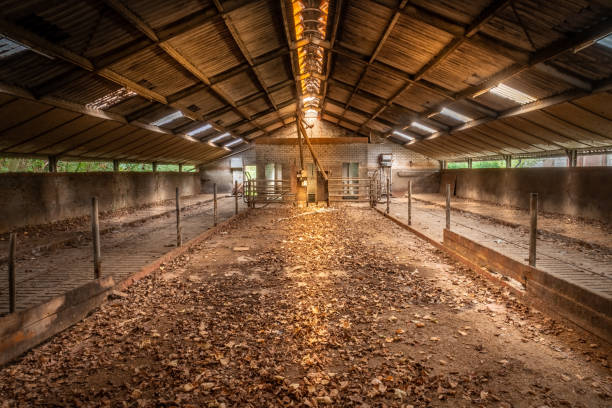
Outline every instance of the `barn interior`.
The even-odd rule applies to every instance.
[[[0,406],[371,406],[610,407],[612,400],[612,4],[606,0],[279,0],[26,0],[3,0],[0,10]]]

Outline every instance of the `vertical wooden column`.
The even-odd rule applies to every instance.
[[[93,251],[94,273],[94,279],[100,278],[101,274],[101,257],[100,242],[99,221],[98,200],[95,196],[92,199],[92,208],[91,215],[92,231]]]
[[[49,156],[48,159],[48,171],[52,173],[56,173],[57,171],[57,161],[58,161],[56,156]]]
[[[411,208],[412,184],[412,180],[409,180],[408,193],[408,225],[411,225]]]
[[[155,162],[153,162],[152,165],[152,170],[153,172],[157,172],[157,170],[158,164]]]
[[[506,168],[511,168],[512,166],[511,161],[512,163],[512,157],[511,155],[507,155],[505,156]]]
[[[113,171],[115,172],[119,172],[119,160],[113,160]]]
[[[239,214],[238,213],[239,206],[238,193],[238,181],[235,181],[235,215]]]
[[[535,267],[536,265],[536,250],[537,228],[538,199],[538,193],[530,193],[530,225],[529,248],[529,265]]]
[[[451,189],[451,185],[447,183],[446,194],[446,229],[450,230],[450,215]]]
[[[16,309],[16,272],[15,268],[16,256],[16,236],[15,232],[10,234],[9,243],[8,270],[8,280],[9,285],[8,289],[9,293],[9,313],[15,313]]]
[[[183,165],[182,163],[178,165],[178,170],[179,172],[183,172]]]
[[[468,158],[467,160],[468,168],[471,169],[473,168],[473,160],[472,158]]]
[[[218,213],[217,194],[217,186],[215,182],[213,185],[213,200],[214,204],[213,209],[213,218],[214,218],[213,222],[214,226],[217,226],[218,220]]]
[[[182,234],[181,217],[181,213],[180,192],[179,187],[176,187],[176,223],[177,243],[177,247],[183,246],[182,245]]]

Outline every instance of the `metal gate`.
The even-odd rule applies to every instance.
[[[291,183],[287,180],[251,179],[244,182],[244,200],[248,205],[249,207],[254,208],[256,203],[263,203],[267,204],[274,203],[281,203],[295,200],[295,195],[292,191],[291,187]]]

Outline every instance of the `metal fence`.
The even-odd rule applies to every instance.
[[[328,183],[328,196],[330,202],[372,202],[374,193],[376,189],[374,180],[370,178],[329,178]]]

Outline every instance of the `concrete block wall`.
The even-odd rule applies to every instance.
[[[143,205],[174,198],[176,186],[180,188],[183,196],[200,194],[200,182],[198,173],[181,173],[101,172],[99,173],[46,173],[42,174],[26,173],[8,173],[0,175],[0,234],[27,225],[36,225],[89,215],[91,210],[91,197],[98,197],[100,212]]]
[[[441,176],[440,193],[445,193],[446,184],[451,184],[451,190],[459,197],[485,201],[525,209],[529,209],[529,194],[533,192],[539,194],[540,211],[562,214],[598,220],[612,224],[612,167],[578,167],[569,168],[469,169],[444,170]]]

